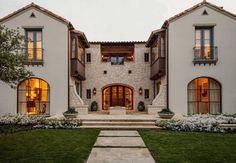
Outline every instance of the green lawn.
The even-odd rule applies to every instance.
[[[154,158],[158,163],[165,162],[194,162],[198,163],[207,162],[229,162],[236,163],[236,134],[208,133],[186,132],[174,132],[166,131],[144,130],[139,130],[139,132],[148,147]]]
[[[81,129],[74,130],[70,129],[36,129],[38,130],[22,131],[11,133],[4,133],[0,134],[0,162],[18,162],[16,163],[25,162],[69,162],[67,163],[77,162],[82,163],[86,161],[89,155],[93,145],[99,133],[99,130]]]

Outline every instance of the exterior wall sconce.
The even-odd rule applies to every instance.
[[[96,88],[93,88],[93,95],[96,95],[96,90],[97,92]]]
[[[142,95],[143,91],[143,90],[140,86],[139,90],[139,94]]]

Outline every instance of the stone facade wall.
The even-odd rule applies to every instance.
[[[88,49],[86,49],[86,53],[91,53],[91,63],[85,63],[85,69],[86,79],[83,83],[82,94],[82,98],[86,105],[90,105],[92,101],[98,102],[99,110],[103,109],[102,108],[102,88],[108,85],[113,84],[121,84],[129,86],[133,88],[134,98],[134,109],[137,109],[138,101],[144,101],[145,105],[150,105],[154,99],[153,88],[153,81],[150,80],[150,62],[144,62],[144,53],[150,53],[148,48],[145,47],[145,44],[135,44],[134,61],[132,62],[125,62],[124,65],[113,65],[109,62],[101,62],[101,53],[100,44],[91,44],[91,47]],[[86,96],[86,90],[91,88],[91,93],[95,87],[96,89],[96,95],[91,94],[92,98],[87,100]],[[144,98],[144,89],[149,89],[149,99]],[[140,96],[139,91],[140,86],[143,90],[143,94]],[[106,70],[108,74],[103,74],[104,70]],[[128,72],[130,69],[132,72],[130,75]]]

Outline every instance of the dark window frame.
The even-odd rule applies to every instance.
[[[149,93],[150,95],[149,89],[145,89],[144,92],[144,97],[145,99],[149,99]]]
[[[20,96],[20,92],[24,91],[28,93],[29,96],[31,93],[31,87],[29,85],[27,86],[30,82],[30,80],[38,80],[39,86],[37,89],[38,89],[38,94],[41,95],[43,91],[44,92],[47,92],[48,100],[44,101],[40,100],[38,100],[39,111],[41,110],[43,106],[42,104],[44,104],[48,105],[48,109],[44,112],[46,113],[39,113],[34,115],[50,115],[50,96],[51,94],[50,90],[50,86],[48,82],[40,78],[36,77],[32,77],[27,79],[26,79],[20,82],[17,87],[17,113],[23,114],[19,111],[19,110],[20,105],[25,102],[26,106],[26,108],[28,104],[27,105],[28,101],[30,105],[31,101],[28,99],[30,99],[30,96],[25,98],[25,100],[21,100]],[[46,83],[47,85],[47,89],[42,89],[41,87],[41,83],[42,81]],[[23,82],[27,82],[26,86],[24,89],[20,88],[21,84],[25,83]],[[27,112],[28,112],[28,108],[27,108]],[[47,110],[48,110],[48,114],[47,111]]]
[[[91,99],[91,89],[86,89],[86,97],[87,99]]]
[[[195,40],[194,49],[194,64],[199,64],[204,63],[202,64],[210,63],[208,64],[214,63],[215,65],[218,60],[218,53],[217,55],[218,50],[216,46],[214,44],[214,26],[196,26],[195,29],[195,35],[194,42]],[[205,31],[206,31],[209,30],[209,40],[206,40],[205,35]],[[206,49],[209,48],[209,58],[206,57]],[[201,32],[200,33],[200,37],[201,38],[197,39],[197,31]],[[205,46],[207,45],[206,42],[209,41],[209,46]],[[198,44],[200,44],[200,46],[195,46]]]
[[[199,79],[203,78],[207,78],[208,80],[208,84],[209,84],[207,89],[205,89],[208,93],[209,94],[208,96],[210,97],[210,94],[213,93],[218,92],[219,96],[219,99],[215,101],[213,100],[208,99],[207,103],[209,108],[208,111],[209,111],[208,114],[212,114],[210,112],[210,106],[215,103],[218,103],[219,105],[219,109],[220,115],[222,112],[222,87],[221,83],[213,78],[202,76],[203,77],[196,78],[189,82],[187,86],[187,93],[188,115],[192,115],[190,114],[189,105],[192,103],[196,104],[196,108],[197,112],[196,114],[201,114],[200,110],[200,106],[199,104],[204,101],[202,101],[202,97],[198,95],[198,99],[192,99],[191,101],[190,97],[191,91],[194,91],[195,93],[202,94],[202,90],[204,90],[200,87],[201,88],[189,88],[191,83],[194,82]],[[217,86],[219,86],[219,88],[210,88],[210,84],[211,84],[210,80],[211,80],[217,83]]]
[[[144,53],[144,62],[149,62],[149,53]]]
[[[26,28],[24,29],[25,31],[25,49],[24,47],[23,52],[27,58],[28,62],[26,63],[29,65],[43,65],[44,63],[44,57],[43,40],[43,29],[41,28]],[[28,32],[33,32],[33,59],[31,60],[28,59],[28,50],[29,52],[28,43]],[[41,32],[41,46],[42,46],[41,48],[37,48],[37,36],[36,32]],[[37,52],[40,51],[42,55],[42,59],[41,60],[37,59]]]
[[[86,53],[86,63],[91,63],[91,53]]]

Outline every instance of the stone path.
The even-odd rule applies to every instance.
[[[155,163],[155,162],[148,149],[137,131],[121,130],[102,130],[99,135],[96,141],[89,157],[87,163]]]

